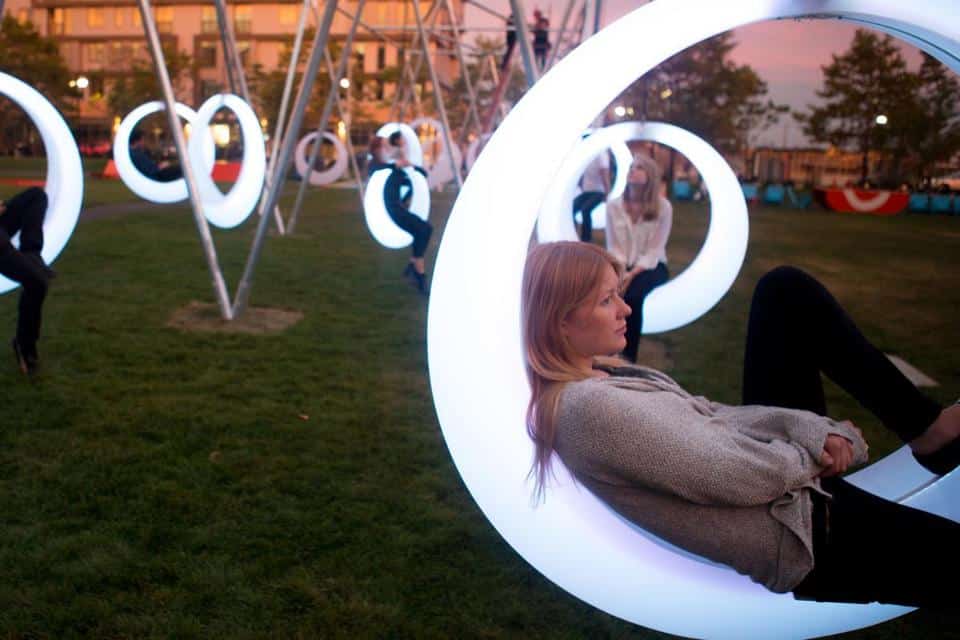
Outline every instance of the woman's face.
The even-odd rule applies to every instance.
[[[649,177],[647,172],[643,165],[637,164],[636,163],[631,165],[628,174],[628,182],[641,186],[647,184]]]
[[[561,329],[578,358],[584,359],[615,354],[620,352],[625,346],[626,317],[631,313],[631,309],[619,295],[620,280],[612,266],[608,265],[600,284],[583,305],[572,311],[562,323]]]

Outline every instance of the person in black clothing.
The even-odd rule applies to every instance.
[[[537,9],[534,13],[533,38],[533,46],[534,54],[538,67],[541,72],[545,70],[546,58],[547,54],[551,47],[549,40],[549,20]]]
[[[508,64],[516,44],[516,28],[513,15],[511,14],[506,20],[505,38],[506,44],[506,49],[501,62],[500,69],[502,71],[506,70]]]
[[[31,375],[36,371],[39,361],[37,346],[40,331],[42,306],[47,293],[49,280],[54,274],[43,261],[40,254],[43,247],[43,224],[48,203],[47,193],[37,187],[33,187],[15,195],[9,200],[0,204],[0,273],[23,286],[19,300],[16,332],[12,345],[17,364],[24,374]],[[20,231],[19,249],[14,246],[10,239]]]
[[[129,151],[131,160],[135,167],[146,177],[161,182],[171,182],[182,177],[182,168],[178,165],[165,163],[157,164],[149,154],[146,148],[143,132],[139,129],[135,129],[130,133],[129,144]]]
[[[402,168],[412,166],[405,156],[402,136],[397,131],[388,140],[375,136],[370,143],[370,152],[372,159],[368,167],[368,176],[379,170],[387,170],[391,171],[384,188],[384,202],[388,214],[396,225],[413,236],[412,255],[403,273],[421,293],[427,293],[425,278],[425,267],[424,254],[433,230],[431,224],[410,212],[409,205],[412,194],[412,183]],[[426,171],[421,167],[413,167],[426,177]]]

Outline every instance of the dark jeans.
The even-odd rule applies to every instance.
[[[162,182],[170,182],[182,178],[183,175],[181,165],[173,164],[158,170],[156,180]]]
[[[861,332],[824,286],[806,273],[791,267],[780,267],[765,275],[757,285],[751,306],[746,348],[743,387],[743,404],[762,404],[809,410],[826,416],[821,372],[840,385],[906,442],[923,432],[937,417],[942,407],[918,391]],[[829,500],[815,494],[814,533],[815,568],[793,592],[801,599],[844,602],[879,602],[932,607],[956,606],[956,598],[946,581],[960,572],[960,525],[944,518],[878,498],[839,478],[826,478],[822,487],[834,496]]]
[[[433,230],[432,225],[428,222],[411,213],[406,208],[396,206],[394,207],[388,207],[388,213],[391,218],[399,227],[413,236],[412,256],[415,258],[421,258],[424,254]]]
[[[19,301],[16,338],[24,354],[30,356],[36,356],[36,343],[40,333],[42,304],[46,296],[49,278],[44,264],[39,254],[43,246],[43,231],[42,226],[48,204],[46,194],[41,188],[33,187],[16,195],[5,203],[5,211],[0,217],[0,273],[23,286]],[[20,231],[20,249],[15,248],[9,239]]]
[[[584,191],[576,196],[573,202],[572,208],[574,216],[579,210],[582,218],[580,238],[585,242],[590,242],[592,239],[592,211],[600,204],[604,202],[606,196],[603,192],[595,191]]]
[[[623,295],[623,299],[631,309],[631,313],[626,319],[626,345],[623,351],[624,356],[634,363],[636,360],[643,323],[643,306],[645,298],[654,289],[664,284],[668,279],[669,275],[666,265],[660,261],[656,267],[642,272],[633,278]]]

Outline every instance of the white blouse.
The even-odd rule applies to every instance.
[[[659,215],[656,220],[644,221],[642,216],[635,224],[625,210],[622,196],[606,202],[607,223],[606,228],[606,240],[607,250],[628,268],[639,266],[645,269],[653,269],[659,262],[667,263],[665,248],[671,231],[672,223],[672,206],[669,201],[661,196],[659,200]]]

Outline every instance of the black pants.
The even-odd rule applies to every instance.
[[[669,276],[666,265],[661,262],[654,268],[642,272],[633,278],[623,295],[623,299],[631,309],[631,313],[626,319],[626,345],[623,352],[624,356],[631,361],[636,361],[643,321],[643,308],[644,300],[651,291],[665,283]]]
[[[762,404],[809,410],[826,416],[821,372],[840,385],[906,442],[919,435],[935,420],[942,408],[915,388],[863,335],[833,297],[818,281],[798,269],[782,266],[765,275],[756,286],[750,312],[744,368],[743,404]],[[932,607],[957,606],[949,581],[960,574],[960,525],[944,518],[878,498],[839,478],[823,479],[823,488],[834,496],[830,501],[815,495],[814,534],[815,568],[794,591],[798,598],[842,602],[879,602]]]
[[[0,217],[0,273],[22,285],[19,303],[16,338],[25,355],[35,356],[41,323],[42,304],[46,296],[49,280],[45,266],[39,254],[43,247],[43,231],[42,226],[48,203],[46,194],[41,188],[33,187],[22,192],[5,202],[5,211]],[[15,248],[9,239],[20,231],[20,249]]]
[[[158,170],[156,180],[162,182],[170,182],[179,179],[183,177],[181,165],[173,164]]]
[[[388,207],[388,214],[397,226],[411,234],[413,238],[412,255],[415,258],[421,258],[424,254],[433,230],[432,225],[428,222],[411,213],[408,209],[398,206]]]
[[[576,196],[573,202],[572,209],[574,216],[579,210],[582,220],[580,237],[583,242],[590,242],[592,239],[592,211],[600,204],[604,202],[606,196],[603,192],[595,191],[584,191]]]

